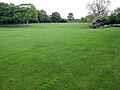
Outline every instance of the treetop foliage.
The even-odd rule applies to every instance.
[[[107,16],[105,15],[107,15],[109,11],[108,7],[109,7],[111,3],[110,0],[95,0],[91,3],[88,3],[87,8],[89,11],[97,17]]]

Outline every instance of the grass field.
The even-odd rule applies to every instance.
[[[95,30],[90,29],[88,24],[32,24],[27,27],[21,26],[16,27],[12,26],[0,27],[0,90],[120,90],[120,28],[116,28],[114,27]]]

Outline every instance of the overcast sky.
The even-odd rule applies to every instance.
[[[86,16],[88,12],[86,8],[87,3],[92,1],[94,0],[0,0],[0,2],[13,3],[17,5],[23,3],[31,3],[35,5],[38,11],[39,10],[44,9],[47,13],[49,15],[53,12],[59,12],[63,18],[67,18],[68,13],[72,12],[73,13],[75,18],[81,18],[82,16]],[[118,7],[120,7],[120,0],[111,0],[111,5],[110,9],[113,10],[117,8]]]

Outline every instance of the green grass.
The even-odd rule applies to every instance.
[[[120,28],[111,27],[103,29],[93,30],[89,28],[89,24],[32,24],[28,27],[20,26],[15,27],[13,26],[5,26],[0,27],[0,90],[120,90]]]

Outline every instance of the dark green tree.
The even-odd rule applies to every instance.
[[[47,14],[45,10],[41,9],[43,10],[38,11],[38,21],[41,23],[49,23],[50,22],[50,18]]]
[[[74,20],[74,18],[73,13],[69,13],[67,17],[69,21],[70,20]]]
[[[117,17],[117,23],[120,24],[120,7],[118,7],[115,11],[115,13]]]
[[[114,10],[114,13],[113,11],[109,17],[108,15],[109,24],[120,24],[120,8],[118,8]]]
[[[60,22],[62,19],[59,13],[58,12],[54,12],[54,14],[53,12],[51,16],[52,22],[57,23],[55,22]]]
[[[34,5],[32,4],[22,4],[20,5],[19,6],[19,10],[17,15],[19,15],[16,17],[21,17],[20,20],[25,21],[28,26],[29,21],[32,20],[37,20],[38,18],[37,10],[36,9]]]
[[[31,20],[37,20],[38,16],[37,17],[37,12],[35,6],[32,4],[23,4],[15,6],[16,5],[12,4],[4,3],[0,2],[0,23],[3,24],[12,24],[16,23],[17,24],[21,22],[26,22],[28,26],[28,22]]]
[[[86,18],[82,17],[81,17],[80,21],[83,23],[86,22]]]
[[[6,23],[7,24],[9,20],[13,19],[11,17],[13,13],[11,13],[11,9],[9,4],[0,2],[0,22],[2,23]]]

